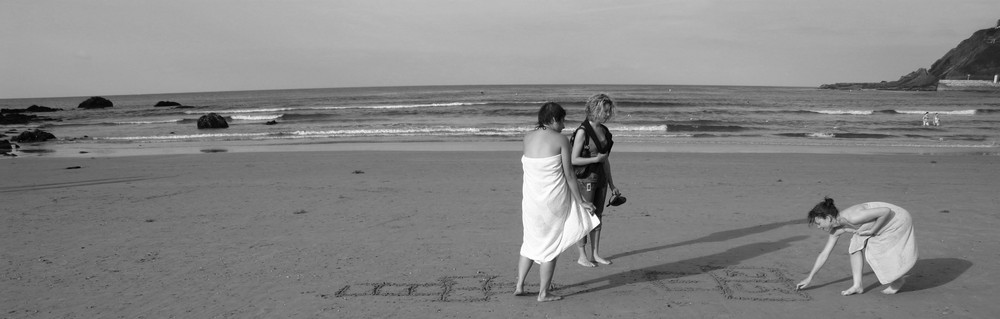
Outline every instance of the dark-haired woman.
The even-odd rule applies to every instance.
[[[796,285],[797,290],[808,286],[815,275],[824,264],[840,236],[846,233],[852,233],[849,250],[853,281],[853,285],[840,293],[845,296],[862,293],[863,289],[861,280],[862,276],[863,260],[866,260],[880,282],[889,286],[881,291],[886,294],[894,294],[904,285],[906,273],[914,266],[918,256],[911,216],[906,210],[895,205],[882,202],[871,202],[854,205],[841,211],[836,208],[833,199],[826,198],[808,213],[808,223],[829,233],[829,238],[824,248],[820,253],[808,277]]]
[[[578,242],[601,222],[593,215],[594,205],[584,200],[579,192],[570,159],[571,145],[565,136],[560,133],[564,126],[565,111],[559,104],[550,102],[543,104],[538,113],[538,121],[535,129],[524,136],[523,155],[521,159],[523,169],[522,206],[523,241],[521,246],[515,295],[524,295],[524,282],[533,262],[540,264],[540,285],[537,301],[553,301],[562,297],[549,293],[549,289],[558,255]]]

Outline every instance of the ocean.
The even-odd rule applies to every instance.
[[[114,102],[114,108],[81,110],[76,106],[88,97],[37,98],[0,100],[0,108],[14,109],[37,105],[63,109],[53,113],[35,113],[55,120],[2,126],[8,137],[20,131],[37,128],[54,134],[57,138],[51,145],[74,145],[84,148],[88,145],[113,144],[122,147],[160,143],[209,145],[234,142],[267,145],[290,143],[476,142],[485,141],[519,141],[524,132],[533,128],[537,110],[545,101],[557,102],[567,109],[566,135],[583,119],[583,103],[594,93],[608,93],[618,104],[618,115],[607,125],[615,135],[616,144],[655,145],[685,144],[848,146],[916,148],[974,148],[996,153],[1000,135],[1000,94],[989,92],[953,92],[846,91],[793,87],[682,86],[662,85],[496,85],[303,89],[102,96]],[[210,112],[224,116],[231,127],[224,129],[196,129],[197,118]],[[937,114],[941,126],[922,126],[921,117],[926,113]],[[175,101],[190,108],[153,107],[159,101]],[[43,147],[45,143],[24,148]]]

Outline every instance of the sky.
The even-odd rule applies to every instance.
[[[890,81],[931,64],[977,30],[994,27],[1000,17],[1000,0],[619,0],[597,1],[495,0],[491,1],[401,0],[0,0],[0,98],[55,97],[274,89],[387,86],[521,84],[627,84],[797,86],[814,87],[825,83]]]

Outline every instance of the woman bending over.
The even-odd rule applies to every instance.
[[[846,295],[863,293],[862,280],[863,260],[866,260],[880,282],[889,286],[881,291],[886,294],[895,294],[905,283],[905,275],[914,265],[918,257],[911,217],[907,211],[895,205],[882,202],[871,202],[854,205],[840,211],[835,207],[833,199],[826,198],[810,211],[807,217],[810,225],[815,225],[829,234],[827,243],[816,259],[815,263],[807,278],[796,285],[797,290],[808,286],[815,275],[824,264],[841,235],[851,233],[849,250],[853,281],[853,285],[840,293]]]

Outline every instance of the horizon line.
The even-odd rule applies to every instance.
[[[221,90],[190,91],[182,92],[156,92],[113,94],[63,95],[65,96],[42,96],[8,97],[0,96],[0,100],[54,99],[71,98],[86,98],[98,96],[102,97],[109,96],[167,95],[182,94],[217,93],[247,92],[254,91],[280,91],[303,90],[349,89],[390,88],[444,87],[488,87],[492,86],[496,87],[503,86],[637,86],[690,87],[757,87],[780,88],[820,88],[816,86],[771,85],[747,85],[725,84],[599,84],[595,83],[587,84],[553,84],[444,84],[408,85],[364,86],[320,87],[281,88],[259,89],[243,89]]]

